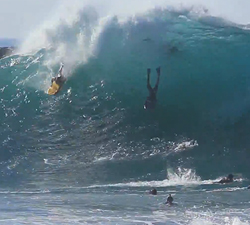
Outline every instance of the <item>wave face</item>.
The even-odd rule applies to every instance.
[[[250,67],[249,60],[250,34],[246,27],[209,15],[206,9],[201,9],[198,14],[193,8],[187,9],[152,8],[132,17],[107,16],[101,17],[93,7],[82,7],[71,21],[63,20],[51,27],[44,27],[30,36],[15,55],[0,60],[1,72],[1,100],[0,117],[1,121],[0,138],[1,147],[0,156],[2,176],[7,185],[13,184],[39,182],[48,172],[51,176],[44,183],[52,179],[56,184],[63,178],[64,182],[76,182],[83,185],[110,182],[117,182],[132,178],[148,179],[165,178],[166,162],[168,167],[175,167],[179,166],[193,168],[202,176],[208,178],[230,172],[241,173],[249,177],[249,165],[246,161],[250,156],[247,150],[248,144],[250,105],[249,73]],[[161,65],[161,74],[157,106],[154,111],[145,111],[142,107],[147,96],[146,79],[146,68],[152,68],[151,83],[157,81],[155,68]],[[62,60],[65,65],[65,74],[68,79],[59,95],[51,97],[46,94],[51,78],[57,71]],[[199,146],[180,145],[194,139]]]

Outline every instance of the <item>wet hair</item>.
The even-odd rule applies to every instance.
[[[229,174],[227,178],[232,179],[233,179],[233,174]]]
[[[158,190],[154,189],[150,191],[150,194],[155,195],[157,195],[157,191]]]

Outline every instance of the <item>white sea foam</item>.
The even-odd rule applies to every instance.
[[[193,170],[184,168],[177,168],[177,171],[173,172],[175,171],[169,169],[168,172],[168,179],[166,179],[159,181],[140,181],[124,183],[111,184],[103,185],[93,185],[90,187],[100,187],[104,186],[115,187],[168,187],[181,185],[184,186],[207,184],[211,184],[214,182],[211,180],[206,180],[202,181],[200,177],[196,175],[196,174]]]

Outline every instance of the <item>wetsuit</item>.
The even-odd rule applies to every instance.
[[[53,84],[54,81],[59,87],[58,93],[59,92],[62,86],[66,80],[66,78],[62,75],[62,71],[64,66],[63,63],[60,68],[57,76],[52,78],[51,80],[51,84]]]
[[[144,109],[154,109],[156,105],[157,101],[156,95],[158,90],[159,81],[160,73],[160,67],[155,70],[157,70],[157,74],[158,76],[157,81],[154,88],[151,87],[150,82],[150,74],[151,70],[149,68],[147,71],[147,88],[149,92],[149,95],[146,100],[144,105]]]
[[[167,204],[172,205],[173,203],[173,198],[170,194],[168,198],[167,199],[167,200],[165,204]]]

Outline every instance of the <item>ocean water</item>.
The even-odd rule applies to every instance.
[[[248,25],[234,14],[223,11],[219,4],[214,8],[210,5],[191,4],[181,5],[168,2],[141,5],[137,0],[122,7],[113,2],[113,7],[95,2],[91,4],[77,2],[73,5],[64,5],[60,7],[54,17],[48,19],[21,44],[15,54],[0,60],[0,167],[1,171],[0,200],[0,224],[171,224],[207,224],[244,225],[250,223],[250,190],[246,188],[250,183],[250,154],[249,150],[250,114],[250,33]],[[161,70],[157,107],[153,111],[144,110],[143,105],[148,94],[146,86],[146,68],[152,68],[151,82],[154,86],[158,65]],[[62,61],[65,66],[64,71],[67,81],[58,95],[49,97],[46,93],[52,76],[56,74]],[[230,173],[234,174],[235,180],[232,184],[222,185],[213,183]],[[171,208],[164,204],[168,194],[172,194],[175,203]],[[147,194],[153,188],[158,189],[158,196]]]

